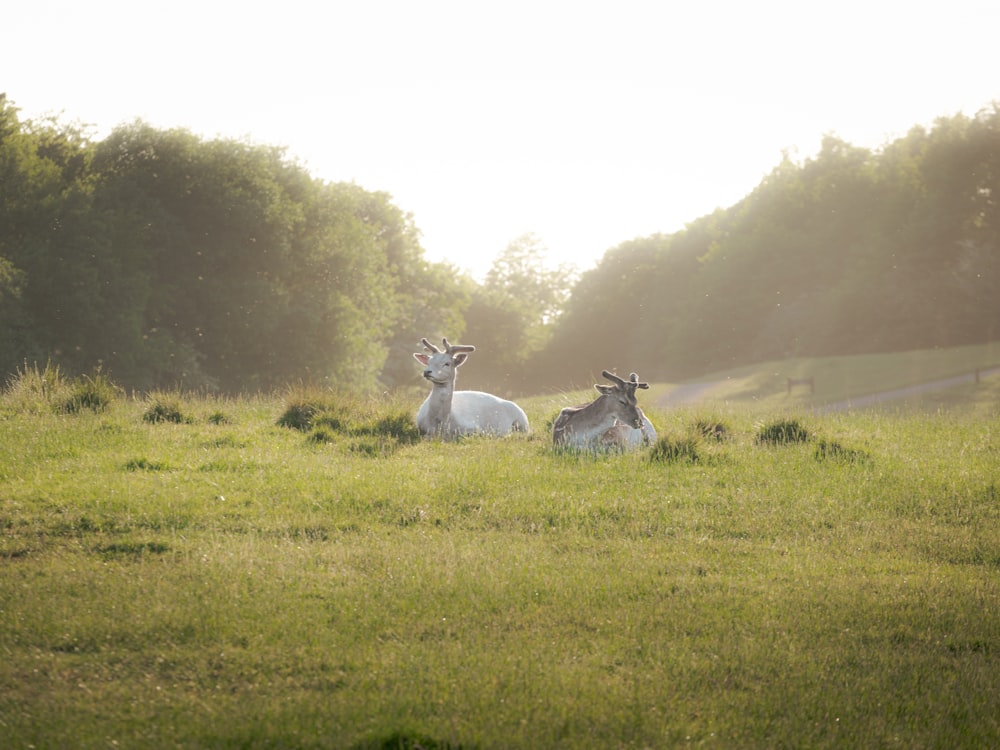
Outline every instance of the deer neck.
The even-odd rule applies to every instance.
[[[451,412],[452,400],[454,389],[454,380],[443,383],[432,383],[431,390],[427,400],[430,411],[435,417],[439,425],[444,423],[449,419]]]
[[[589,439],[597,438],[605,430],[614,424],[614,419],[604,407],[604,398],[603,396],[588,404],[572,409],[569,413],[564,415],[556,425],[556,433],[563,439],[573,439],[568,436],[577,435]]]
[[[608,396],[602,396],[589,404],[583,407],[580,412],[580,420],[581,424],[597,429],[602,428],[609,428],[613,426],[615,421],[614,416],[606,409]]]

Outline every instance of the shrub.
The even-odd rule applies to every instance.
[[[756,442],[760,444],[770,444],[774,445],[806,442],[809,438],[809,432],[796,420],[779,420],[765,424],[759,430],[756,437]]]

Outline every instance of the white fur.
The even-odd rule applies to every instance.
[[[474,351],[472,346],[451,345],[443,338],[444,351],[439,350],[423,338],[422,342],[430,354],[415,353],[413,357],[425,367],[423,376],[431,382],[431,392],[418,410],[416,421],[421,434],[449,439],[470,434],[506,435],[514,431],[529,432],[529,423],[524,411],[515,403],[481,391],[455,391],[454,386],[458,367],[466,361],[469,352]]]

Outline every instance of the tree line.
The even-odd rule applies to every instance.
[[[785,356],[863,353],[987,342],[1000,336],[1000,267],[998,198],[1000,167],[1000,107],[938,120],[872,152],[828,135],[817,155],[799,164],[787,157],[740,203],[693,221],[683,231],[631,240],[609,250],[595,268],[578,277],[570,267],[545,268],[545,248],[532,234],[514,239],[479,283],[425,257],[413,217],[399,210],[385,193],[315,179],[278,149],[234,140],[202,140],[184,129],[158,130],[140,121],[120,126],[96,142],[81,129],[58,121],[21,122],[17,108],[0,94],[0,372],[11,374],[26,363],[52,361],[76,373],[100,368],[131,389],[176,387],[248,393],[307,379],[360,392],[419,383],[410,353],[422,335],[476,344],[476,374],[462,384],[511,394],[588,384],[601,369],[637,370],[644,380],[679,379],[722,368]]]
[[[121,126],[100,142],[89,142],[78,129],[54,123],[20,123],[13,105],[0,99],[0,369],[10,372],[25,362],[55,360],[66,369],[85,372],[99,365],[125,385],[140,389],[170,386],[233,392],[272,388],[296,379],[334,382],[351,389],[372,389],[382,378],[392,384],[404,376],[388,357],[394,346],[410,348],[418,331],[450,330],[462,326],[462,305],[470,291],[448,268],[426,262],[412,218],[396,208],[385,193],[368,192],[353,184],[329,184],[314,179],[277,149],[228,140],[203,141],[185,130],[158,130],[140,122]]]
[[[848,355],[987,343],[1000,337],[1000,106],[995,104],[972,117],[960,115],[938,119],[930,129],[920,127],[875,151],[856,147],[832,135],[824,138],[819,154],[800,163],[786,158],[738,204],[691,222],[683,231],[626,242],[607,252],[600,264],[576,282],[539,361],[540,370],[554,374],[553,385],[595,368],[594,347],[599,341],[605,366],[636,371],[646,380],[678,380],[736,366],[795,356]]]

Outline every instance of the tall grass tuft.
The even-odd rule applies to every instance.
[[[70,379],[63,373],[58,365],[48,361],[43,369],[36,364],[30,366],[26,363],[9,378],[3,393],[4,401],[17,412],[31,414],[50,412],[73,414],[86,410],[97,412],[106,411],[124,392],[98,366],[92,374]]]
[[[695,463],[700,460],[699,449],[699,438],[690,435],[678,438],[667,436],[661,436],[652,447],[649,456],[650,461],[661,463],[676,463],[680,462]]]
[[[36,362],[30,366],[26,363],[9,378],[3,392],[4,399],[15,412],[30,414],[39,414],[52,411],[54,404],[67,398],[72,388],[70,380],[64,376],[58,365],[48,360],[44,368],[40,369]]]
[[[69,413],[76,413],[86,409],[96,412],[106,411],[110,406],[122,393],[122,389],[118,386],[98,367],[92,376],[85,375],[74,380],[70,387],[70,395],[62,403],[62,411]]]
[[[353,434],[385,438],[397,441],[402,444],[412,444],[420,441],[421,436],[413,416],[407,412],[394,411],[377,417],[372,421],[359,425],[352,430]]]
[[[420,436],[413,416],[408,412],[392,406],[364,402],[356,398],[338,396],[317,388],[300,386],[286,393],[284,410],[276,423],[280,426],[309,433],[307,440],[313,444],[330,444],[347,439],[349,451],[364,455],[379,456],[394,452],[400,446],[419,442]]]
[[[760,444],[779,445],[801,443],[807,442],[810,437],[808,430],[795,419],[778,419],[767,423],[760,427],[756,436],[756,442]]]
[[[842,463],[857,464],[869,464],[872,459],[871,455],[860,449],[846,447],[839,442],[832,440],[822,439],[817,442],[814,452],[814,457],[819,461],[828,460]]]
[[[306,432],[319,425],[338,431],[341,429],[348,410],[344,400],[327,391],[314,386],[300,386],[290,387],[285,396],[285,409],[277,421],[279,426]]]
[[[142,417],[143,421],[151,424],[168,423],[180,424],[189,423],[194,420],[184,414],[181,408],[181,403],[179,395],[156,391],[148,395],[148,405]]]
[[[710,419],[699,419],[693,424],[693,429],[695,433],[703,438],[713,440],[719,442],[725,440],[729,433],[729,429],[724,422]]]

